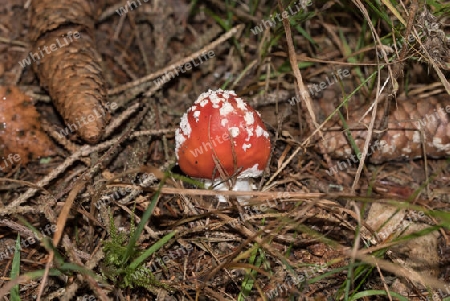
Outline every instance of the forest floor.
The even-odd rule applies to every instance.
[[[0,295],[3,300],[254,300],[450,300],[450,93],[449,6],[437,0],[415,7],[416,2],[368,1],[284,1],[222,0],[111,1],[96,21],[94,33],[106,83],[110,120],[100,141],[88,145],[60,116],[33,69],[29,36],[31,16],[24,0],[3,0],[0,21],[0,73],[3,87],[17,86],[20,90],[2,88],[4,103],[0,104],[1,159],[0,166]],[[176,163],[174,135],[182,116],[201,93],[213,89],[233,90],[260,113],[272,140],[271,160],[262,177],[255,180],[255,191],[247,204],[237,202],[238,193],[225,193],[228,202],[218,202],[217,192],[203,188],[180,170]],[[422,147],[417,152],[438,155],[414,159],[380,154],[375,148],[363,149],[368,132],[374,140],[387,131],[397,149],[404,149],[389,126],[383,128],[383,121],[407,108],[407,103],[419,109],[431,104],[410,126],[421,137],[413,123],[417,121],[438,126],[432,138],[445,144],[441,150]],[[361,160],[350,159],[321,141],[327,132],[325,106],[341,107],[335,123],[346,147]],[[358,120],[374,101],[379,100],[375,126],[365,122],[362,139],[342,123],[362,124]],[[63,43],[78,43],[73,31],[71,39],[58,41],[46,57],[58,52]],[[40,117],[25,105],[29,96]],[[408,40],[415,30],[420,37]],[[315,120],[324,127],[316,131]]]

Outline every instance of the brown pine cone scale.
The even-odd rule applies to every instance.
[[[109,114],[105,108],[106,88],[101,65],[101,57],[96,48],[93,31],[95,22],[101,12],[101,1],[41,0],[39,1],[32,1],[30,23],[30,39],[33,45],[31,54],[34,58],[33,67],[39,78],[41,85],[48,90],[55,106],[63,118],[68,128],[77,132],[82,139],[90,143],[96,143],[100,139],[106,124],[109,118]]]
[[[450,157],[450,96],[446,95],[429,97],[428,99],[408,98],[397,99],[396,103],[392,104],[388,119],[388,127],[378,140],[371,143],[368,153],[370,162],[378,164],[387,161],[392,161],[406,159],[422,158],[424,153],[422,145],[424,143],[426,156],[434,158]],[[336,159],[357,158],[343,130],[343,125],[337,113],[325,124],[324,140],[320,139],[316,147],[319,152],[325,153]],[[352,136],[360,151],[362,151],[367,135],[367,129],[370,123],[371,111],[359,123],[358,121],[368,109],[368,105],[357,106],[351,102],[347,109],[342,110],[343,115],[346,120]],[[336,105],[322,98],[316,108],[316,116],[321,123],[333,112]],[[381,119],[383,107],[378,106],[377,117]]]

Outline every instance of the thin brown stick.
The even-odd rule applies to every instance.
[[[110,136],[113,131],[115,130],[126,120],[140,107],[140,102],[139,104],[138,102],[126,109],[121,115],[117,117],[107,126],[103,135],[103,139],[104,139]]]
[[[219,194],[229,196],[254,196],[266,198],[279,198],[278,192],[271,192],[249,191],[232,191],[212,190],[204,189],[206,190],[198,189],[182,189],[166,187],[161,188],[161,194],[181,194],[186,195],[209,196],[215,196]],[[304,199],[313,198],[323,198],[330,197],[328,198],[346,197],[350,197],[350,194],[342,194],[338,193],[334,194],[318,193],[300,193],[290,192],[286,197],[286,199],[300,198]]]
[[[351,188],[351,193],[354,194],[361,175],[361,173],[365,163],[365,159],[367,156],[370,142],[372,138],[374,125],[376,119],[377,107],[381,93],[380,86],[381,86],[380,71],[381,67],[379,65],[377,75],[377,90],[378,92],[374,101],[374,105],[372,109],[372,114],[366,138],[357,171],[355,175],[355,178]],[[366,20],[371,20],[367,10],[361,2],[360,0],[354,0],[354,2],[363,14]],[[381,43],[374,27],[373,26],[372,22],[368,22],[370,29],[371,27],[371,32],[374,38]],[[385,59],[387,62],[387,57],[384,52]]]
[[[55,169],[42,179],[35,184],[40,187],[44,187],[47,185],[60,174],[63,172],[77,160],[83,156],[85,152],[90,150],[92,148],[87,145],[82,147],[76,152],[69,157],[61,164]],[[36,193],[38,189],[34,188],[30,188],[7,206],[6,206],[5,210],[0,208],[0,215],[10,214],[11,210],[18,207]]]
[[[380,276],[381,281],[383,282],[383,286],[388,297],[390,301],[393,301],[390,293],[389,288],[387,285],[386,281],[380,268],[378,264],[376,264],[376,267],[378,272]]]
[[[298,64],[294,46],[291,32],[289,19],[283,17],[283,24],[285,31],[290,63],[295,77],[297,82],[298,91],[296,90],[298,99],[301,99],[304,98],[305,104],[307,108],[310,118],[310,120],[316,129],[320,126],[318,124],[316,121],[316,117],[312,107],[312,100],[309,94],[308,90],[305,86],[303,82],[302,76],[298,67]],[[280,11],[284,11],[284,8],[281,1],[282,0],[278,0],[278,4]],[[305,139],[308,143],[311,138],[311,136]],[[300,93],[303,97],[300,98]],[[321,130],[319,133],[322,136]]]
[[[195,58],[215,48],[222,43],[228,39],[238,34],[244,26],[243,24],[239,24],[224,34],[215,41],[206,46],[200,50],[194,53],[189,56],[177,61],[166,67],[144,77],[137,80],[117,87],[108,91],[108,95],[115,95],[132,88],[154,79],[174,69],[178,66],[183,65],[191,61]]]
[[[80,179],[77,183],[74,188],[70,193],[64,204],[64,206],[57,220],[56,231],[53,237],[53,246],[56,248],[62,236],[65,226],[67,220],[73,203],[78,193],[85,187],[86,181]],[[38,292],[37,300],[40,301],[43,292],[49,275],[49,270],[53,263],[54,254],[54,250],[50,248],[48,260],[46,264],[45,269],[44,275],[41,281]]]
[[[100,22],[115,14],[118,9],[127,5],[127,1],[124,1],[122,2],[109,7],[106,9],[105,10],[98,19],[98,22]]]
[[[433,278],[417,272],[411,269],[408,269],[397,264],[392,263],[386,260],[377,258],[371,255],[364,255],[358,252],[356,255],[356,258],[366,263],[370,264],[374,266],[378,266],[382,269],[386,271],[390,272],[398,276],[403,277],[422,284],[428,287],[445,290],[447,287],[446,283],[437,279]],[[343,254],[349,255],[350,250],[349,250]]]
[[[91,153],[104,150],[111,146],[120,144],[123,140],[125,135],[114,138],[101,144],[94,146],[86,145],[82,146],[79,150],[74,153],[49,174],[35,184],[36,186],[41,187],[45,187],[60,174],[66,170],[69,167],[76,161],[83,157],[87,156]],[[6,208],[0,209],[0,216],[10,214],[31,197],[38,191],[38,188],[30,188],[7,206]],[[157,133],[163,134],[164,133],[173,131],[173,129],[168,129],[154,132],[152,131],[148,131],[138,132],[134,135],[130,135],[131,137],[143,135],[157,135]],[[106,154],[103,156],[107,156],[110,154]]]

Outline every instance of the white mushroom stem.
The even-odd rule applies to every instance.
[[[203,180],[206,189],[214,185],[214,190],[221,191],[242,191],[246,192],[253,191],[255,188],[252,183],[251,178],[238,178],[234,186],[233,186],[231,190],[226,182],[219,182],[219,180],[212,182],[209,180]],[[250,196],[238,196],[237,199],[244,206],[247,202],[247,200],[251,198]],[[227,202],[227,198],[225,196],[218,194],[217,196],[220,202]]]

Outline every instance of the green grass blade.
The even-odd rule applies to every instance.
[[[210,10],[206,8],[204,10],[205,14],[209,16],[215,20],[219,25],[220,26],[226,31],[228,31],[231,27],[228,22],[228,21],[223,20],[222,18]]]
[[[389,0],[380,0],[388,7],[392,14],[394,14],[397,19],[404,25],[402,26],[406,26],[406,22],[403,18],[400,13]],[[386,11],[384,14],[385,15],[387,15]]]
[[[341,121],[342,122],[345,134],[351,145],[351,146],[355,153],[358,159],[359,158],[361,157],[361,153],[358,146],[357,145],[351,134],[349,127],[344,117],[340,111],[338,111],[339,116]]]
[[[338,274],[346,270],[347,268],[347,266],[343,266],[345,267],[335,268],[330,270],[324,273],[320,273],[316,276],[305,280],[308,284],[313,284],[322,280],[328,277],[334,277]],[[363,265],[362,264],[364,263],[357,263],[359,262],[351,264],[353,266]]]
[[[185,176],[179,175],[181,174],[170,173],[170,177],[176,179],[176,180],[180,180],[184,182],[198,187],[201,189],[206,189],[204,184],[201,182],[197,180]]]
[[[318,46],[317,44],[309,34],[302,26],[298,25],[296,25],[295,28],[299,33],[309,41],[312,45],[313,46],[317,47]]]
[[[63,272],[77,272],[81,274],[87,275],[91,277],[92,277],[98,281],[102,280],[93,272],[93,271],[86,268],[77,264],[73,263],[63,263],[58,269]]]
[[[349,101],[357,91],[375,76],[378,72],[374,72],[357,87],[357,88],[344,98],[344,99],[334,111],[328,116],[324,122],[329,122],[327,121],[333,117],[338,111],[339,113],[340,108],[347,104]]]
[[[172,231],[172,232],[166,235],[155,243],[149,248],[146,250],[137,258],[130,264],[130,268],[134,270],[135,269],[146,259],[166,244],[176,233],[176,231]]]
[[[246,297],[248,297],[253,287],[254,281],[255,281],[256,271],[251,269],[250,271],[246,273],[245,277],[241,285],[241,292],[239,293],[238,300],[240,301],[244,301]],[[256,244],[255,247],[251,254],[249,261],[250,265],[254,265],[257,267],[260,267],[262,260],[261,256],[258,256],[258,251],[261,251],[257,246]],[[256,260],[256,264],[255,265],[255,260]]]
[[[167,174],[161,181],[159,186],[152,199],[150,204],[144,213],[140,222],[138,226],[132,235],[128,244],[123,258],[122,259],[122,264],[125,265],[128,261],[135,250],[136,244],[145,226],[149,220],[157,203],[158,202],[161,190],[165,182]]]
[[[34,271],[26,273],[25,276],[31,278],[29,279],[34,279],[42,277],[45,275],[45,270],[36,270],[38,271]],[[51,268],[49,271],[48,275],[51,276],[55,276],[59,277],[64,275],[62,272],[55,268]]]
[[[429,234],[435,231],[439,231],[442,227],[442,225],[436,225],[434,226],[430,226],[424,229],[411,233],[407,235],[402,236],[398,238],[394,239],[394,242],[400,242],[404,241],[407,242],[413,239],[415,239]]]
[[[356,294],[349,299],[348,300],[350,301],[362,299],[363,297],[376,296],[387,296],[387,295],[386,291],[382,290],[370,290],[366,291],[360,292]],[[389,294],[393,297],[395,297],[399,299],[397,300],[403,301],[407,301],[409,300],[405,297],[397,293],[393,292],[390,291]]]
[[[14,256],[13,259],[11,273],[11,279],[14,279],[19,276],[20,272],[20,260],[21,262],[20,255],[20,235],[18,234],[15,246]],[[22,300],[20,298],[19,285],[15,285],[11,290],[10,292],[11,300],[14,301],[18,301]]]
[[[379,8],[375,6],[375,5],[374,1],[366,1],[367,5],[376,13],[373,15],[377,15],[383,19],[389,26],[390,27],[392,27],[392,21],[387,13]]]

